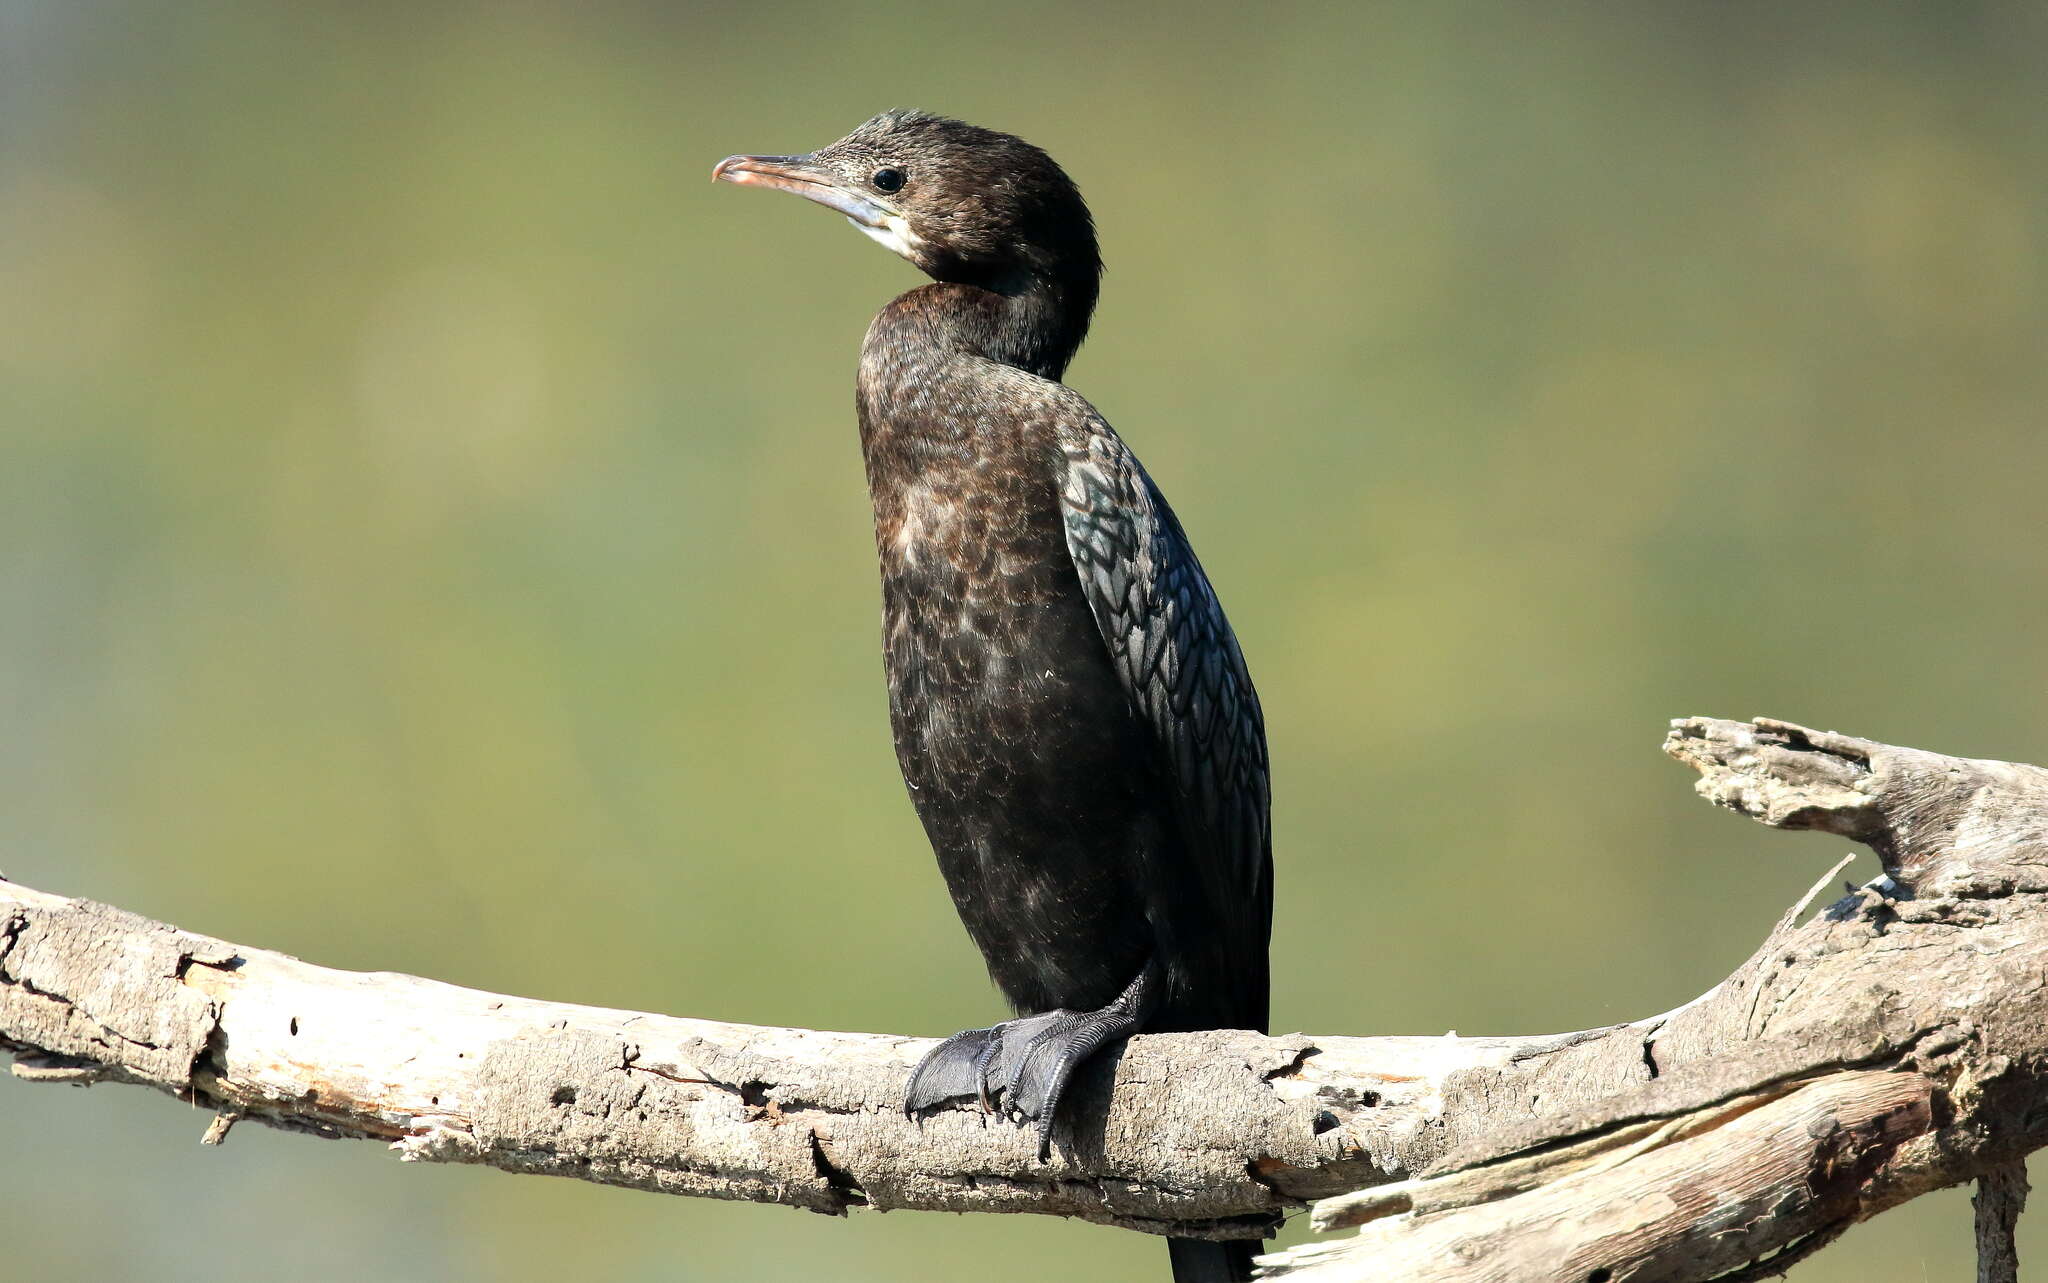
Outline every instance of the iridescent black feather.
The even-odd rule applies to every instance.
[[[1183,875],[1200,879],[1224,926],[1211,941],[1187,944],[1196,953],[1213,953],[1199,973],[1191,966],[1189,982],[1201,990],[1172,1005],[1195,1010],[1212,1005],[1223,1023],[1264,1030],[1267,1017],[1267,950],[1272,894],[1268,766],[1262,710],[1237,642],[1215,594],[1172,509],[1126,445],[1091,409],[1065,436],[1062,488],[1067,549],[1123,687],[1171,765],[1187,866]]]

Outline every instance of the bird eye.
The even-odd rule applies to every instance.
[[[894,193],[902,189],[906,181],[906,176],[903,171],[893,168],[884,168],[875,172],[871,180],[873,186],[878,190],[885,193]]]

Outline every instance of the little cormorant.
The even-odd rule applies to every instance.
[[[890,302],[869,327],[859,363],[857,406],[882,577],[885,663],[897,759],[958,911],[1018,1019],[952,1035],[909,1078],[905,1108],[914,1113],[967,1097],[1036,1123],[1042,1161],[1069,1077],[1098,1048],[1136,1032],[1266,1027],[1272,885],[1267,754],[1260,707],[1233,633],[1175,515],[1126,445],[1087,401],[1058,381],[1087,331],[1102,271],[1090,214],[1073,182],[1043,151],[1015,137],[922,112],[891,110],[807,156],[728,156],[713,178],[793,192],[831,208],[934,279]],[[1247,1279],[1255,1244],[1169,1240],[1179,1283]]]

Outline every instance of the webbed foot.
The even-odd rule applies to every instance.
[[[1061,1099],[1076,1069],[1101,1046],[1136,1033],[1157,1005],[1160,980],[1156,966],[1150,962],[1114,1001],[1096,1011],[1056,1010],[958,1033],[945,1040],[919,1063],[905,1088],[905,1113],[913,1116],[949,1100],[973,1097],[989,1110],[998,1108],[1014,1120],[1036,1122],[1040,1162],[1049,1159],[1051,1131]]]

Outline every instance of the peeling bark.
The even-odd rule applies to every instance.
[[[2016,1161],[2048,1141],[2048,771],[1942,756],[1789,726],[1697,720],[1675,723],[1666,751],[1700,771],[1702,796],[1776,827],[1822,829],[1872,844],[1889,876],[1804,920],[1796,905],[1730,978],[1680,1010],[1610,1028],[1530,1038],[1260,1036],[1228,1031],[1141,1037],[1078,1076],[1052,1161],[1037,1163],[1033,1135],[965,1106],[910,1123],[899,1111],[902,1082],[930,1040],[700,1021],[499,996],[390,973],[348,973],[186,932],[109,907],[0,882],[0,1041],[27,1082],[144,1084],[215,1111],[210,1143],[238,1120],[390,1143],[405,1160],[466,1162],[682,1194],[778,1203],[836,1215],[857,1208],[1047,1213],[1180,1236],[1252,1237],[1287,1209],[1316,1202],[1318,1227],[1360,1231],[1264,1258],[1270,1275],[1313,1280],[1684,1280],[1762,1276],[1823,1245],[1845,1226],[1932,1189],[1982,1179],[1979,1241],[2010,1243]]]

